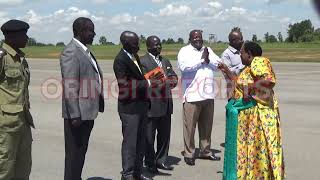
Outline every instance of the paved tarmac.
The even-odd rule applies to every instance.
[[[277,75],[278,81],[275,89],[280,101],[281,123],[284,146],[287,180],[316,180],[320,179],[319,170],[320,157],[319,153],[320,147],[319,141],[320,137],[320,120],[319,116],[320,108],[320,63],[272,63]],[[31,109],[37,129],[33,130],[33,166],[30,180],[62,180],[64,168],[64,153],[63,120],[61,116],[61,102],[60,95],[61,86],[55,87],[60,79],[60,69],[58,60],[38,59],[30,59],[29,63],[31,70],[31,85],[30,89]],[[83,180],[120,180],[121,158],[120,153],[122,137],[121,132],[121,124],[117,111],[117,102],[115,90],[116,85],[112,67],[112,61],[100,61],[99,63],[104,72],[107,96],[105,100],[106,105],[105,112],[96,119],[90,142],[83,174]],[[182,125],[182,105],[178,87],[174,92],[174,113],[172,117],[172,130],[170,150],[170,162],[175,167],[174,171],[162,171],[162,175],[153,177],[157,180],[217,180],[222,179],[223,161],[215,162],[204,160],[196,160],[196,165],[192,167],[186,165],[180,153],[183,148]],[[223,157],[224,148],[220,144],[224,142],[225,126],[225,113],[224,108],[226,101],[222,93],[218,93],[215,105],[215,113],[212,136],[212,147],[218,156]],[[221,78],[220,71],[217,75],[218,83]],[[176,61],[171,61],[176,70]],[[196,144],[198,144],[198,138],[196,134]]]

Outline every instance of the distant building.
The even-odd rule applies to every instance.
[[[214,34],[209,34],[209,44],[211,45],[217,42],[217,36]]]

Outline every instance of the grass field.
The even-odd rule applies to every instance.
[[[320,43],[280,43],[270,44],[262,43],[263,55],[271,59],[271,61],[301,62],[320,62]],[[47,58],[58,59],[63,47],[50,46],[40,47],[34,47],[27,47],[23,50],[27,55],[28,58]],[[111,46],[99,46],[91,46],[90,48],[98,59],[113,60],[119,51],[121,46],[117,45]],[[163,45],[162,55],[163,55],[171,60],[175,60],[177,56],[179,49],[184,45],[173,44],[175,45]],[[220,55],[228,45],[226,44],[214,44],[210,46],[216,54],[220,56]],[[139,53],[140,55],[144,55],[146,51],[146,47],[143,45],[139,48],[141,49]]]

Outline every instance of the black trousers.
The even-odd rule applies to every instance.
[[[165,115],[167,116],[149,118],[147,125],[147,131],[146,146],[145,161],[145,165],[149,166],[153,166],[157,163],[165,163],[166,160],[168,156],[170,140],[171,128],[171,115]],[[157,145],[156,147],[157,151],[155,152],[154,146],[155,140],[156,130],[157,132]]]
[[[87,151],[89,140],[90,135],[93,127],[94,125],[94,121],[92,120],[88,121],[84,121],[80,126],[76,128],[72,126],[71,121],[72,120],[65,119],[64,122],[64,126],[65,148],[65,163],[64,180],[81,180],[81,176],[83,167],[85,160],[85,156]]]
[[[146,127],[147,117],[147,113],[133,114],[119,113],[120,118],[122,122],[122,129],[123,139],[121,152],[122,158],[122,166],[123,170],[122,172],[122,176],[127,176],[134,175],[139,176],[142,172],[143,164],[143,160],[145,149]]]

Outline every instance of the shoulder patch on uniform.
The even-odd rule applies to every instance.
[[[1,48],[0,49],[0,59],[1,59],[7,54],[5,50]]]
[[[7,54],[5,50],[1,48],[0,49],[0,77],[1,77],[5,63],[5,60],[4,62],[3,57]]]

